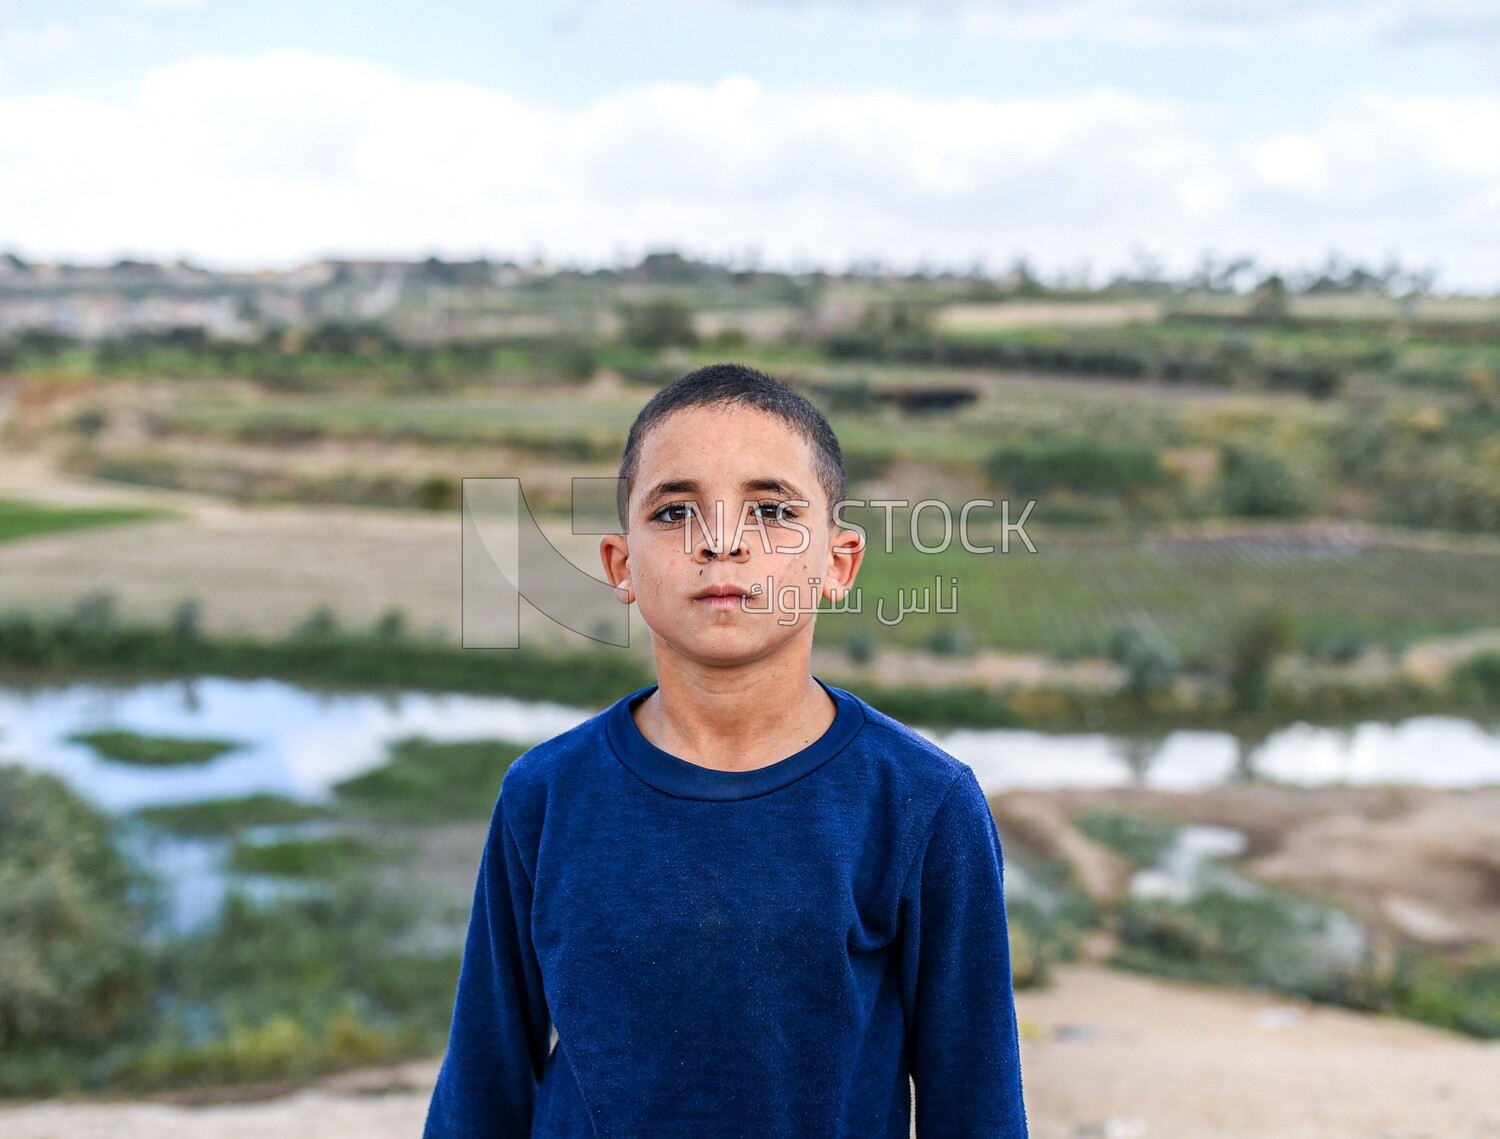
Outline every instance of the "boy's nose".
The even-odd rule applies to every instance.
[[[700,543],[698,552],[699,557],[709,561],[713,560],[717,557],[739,557],[745,552],[746,546],[742,543],[733,550],[726,553],[717,552],[706,540]]]

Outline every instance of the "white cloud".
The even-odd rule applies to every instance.
[[[285,263],[330,252],[547,254],[600,260],[659,244],[719,255],[757,245],[769,259],[937,258],[957,264],[981,255],[996,264],[1024,251],[1040,264],[1127,265],[1130,251],[1144,247],[1185,268],[1207,247],[1305,265],[1334,247],[1348,256],[1444,264],[1447,285],[1500,286],[1489,251],[1500,243],[1500,149],[1476,141],[1500,137],[1500,96],[1412,97],[1372,91],[1352,95],[1279,130],[1249,129],[1224,108],[1193,106],[1105,87],[1054,98],[944,98],[891,90],[828,93],[771,90],[739,77],[711,86],[659,84],[623,89],[576,107],[551,106],[467,83],[414,81],[368,63],[287,50],[247,59],[196,59],[151,72],[132,106],[120,108],[65,95],[0,98],[0,243],[37,256],[188,255],[223,264]]]
[[[1242,42],[1267,34],[1326,35],[1344,43],[1356,38],[1395,42],[1436,39],[1464,41],[1500,35],[1500,11],[1492,0],[697,0],[708,5],[772,10],[842,8],[896,20],[913,17],[953,22],[973,30],[1016,37],[1043,39],[1082,36],[1140,42],[1197,41]],[[657,5],[661,0],[616,0],[622,3]]]

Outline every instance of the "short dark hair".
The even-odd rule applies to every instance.
[[[749,367],[733,363],[718,363],[694,370],[658,391],[643,407],[632,423],[621,459],[617,487],[617,510],[622,529],[628,530],[629,499],[637,476],[640,447],[649,430],[675,411],[698,406],[723,407],[734,405],[750,406],[777,417],[807,440],[812,448],[816,476],[828,500],[830,521],[836,504],[846,497],[846,480],[839,441],[824,415],[807,399],[776,378]]]

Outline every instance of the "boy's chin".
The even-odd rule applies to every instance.
[[[799,631],[795,626],[776,626],[773,622],[766,626],[693,630],[684,632],[682,636],[664,636],[660,631],[654,632],[654,639],[659,644],[669,643],[676,653],[703,663],[724,666],[740,663],[750,664],[779,647]]]

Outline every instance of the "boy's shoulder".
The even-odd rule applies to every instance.
[[[919,811],[934,811],[969,766],[902,721],[882,711],[849,690],[830,685],[842,697],[858,703],[863,720],[851,743],[863,759],[856,769],[869,794],[879,787],[894,802]],[[582,721],[525,751],[509,764],[501,785],[506,815],[513,825],[532,831],[539,824],[549,796],[555,792],[566,795],[569,789],[598,775],[594,765],[609,752],[607,719],[620,700]]]
[[[532,797],[545,793],[547,785],[574,768],[578,758],[597,754],[600,745],[606,738],[605,724],[610,708],[605,708],[571,727],[526,749],[509,764],[502,782],[503,792],[507,797]]]
[[[882,711],[856,695],[862,707],[865,723],[855,742],[890,776],[904,785],[914,798],[935,802],[943,797],[961,775],[971,769],[966,764],[904,722]]]

